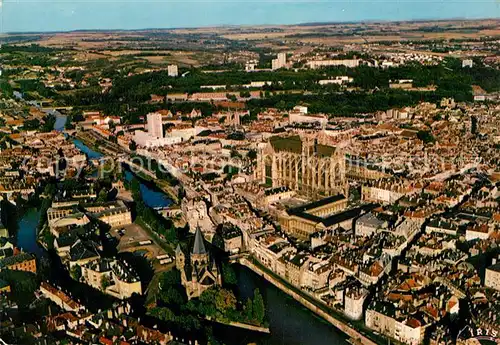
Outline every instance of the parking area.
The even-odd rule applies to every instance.
[[[138,253],[147,258],[150,262],[156,272],[170,269],[174,263],[174,258],[166,253],[150,236],[139,224],[131,224],[126,226],[111,230],[109,235],[114,237],[119,241],[118,244],[117,249],[119,253],[128,252]]]

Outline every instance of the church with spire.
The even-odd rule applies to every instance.
[[[189,299],[198,297],[207,289],[215,285],[221,285],[221,277],[214,261],[210,257],[205,247],[203,235],[199,227],[196,228],[195,239],[192,251],[189,256],[189,260],[186,260],[186,256],[182,251],[179,244],[176,249],[176,267],[181,273],[181,282],[185,289]]]

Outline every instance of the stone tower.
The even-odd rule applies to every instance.
[[[193,249],[191,255],[191,265],[195,266],[204,265],[208,264],[209,260],[209,256],[204,244],[204,239],[201,231],[199,227],[197,227],[195,235],[195,239]]]
[[[179,244],[178,244],[175,251],[176,267],[179,270],[183,270],[185,266],[185,256],[181,249]]]

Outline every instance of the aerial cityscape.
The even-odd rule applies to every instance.
[[[370,3],[357,18],[348,5],[329,20],[320,2],[298,15],[304,3],[295,4],[287,21],[281,12],[272,25],[272,12],[285,4],[262,4],[266,17],[260,21],[254,8],[239,22],[224,10],[224,21],[205,21],[198,11],[191,22],[157,29],[157,17],[119,24],[111,14],[109,25],[80,17],[97,5],[60,3],[65,12],[72,6],[72,17],[44,24],[30,14],[36,8],[52,14],[55,4],[3,3],[0,60],[0,345],[96,344],[249,345],[397,344],[402,345],[500,344],[500,18],[500,5],[463,3],[471,18],[452,19],[459,11],[423,17],[423,10],[409,7],[392,19],[369,13]],[[140,16],[138,4],[124,4],[129,15]],[[15,7],[25,20],[8,15]]]

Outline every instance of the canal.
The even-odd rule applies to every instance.
[[[241,300],[252,298],[255,289],[258,287],[265,301],[267,318],[269,323],[271,334],[264,334],[222,325],[214,324],[214,336],[226,345],[245,345],[252,343],[267,345],[321,345],[325,344],[340,345],[347,344],[347,339],[343,333],[308,310],[283,292],[249,269],[239,265],[234,266],[238,281],[238,288]],[[38,223],[40,218],[40,210],[30,209],[25,212],[19,222],[17,237],[18,246],[29,252],[33,253],[40,259],[47,256],[45,250],[38,245],[36,240]],[[151,183],[138,178],[145,203],[151,207],[166,207],[172,203],[171,199]],[[67,274],[56,273],[53,278],[65,286],[72,286],[71,290],[81,298],[89,303],[100,299],[98,295],[70,279]],[[76,146],[91,157],[98,158],[103,155],[88,148],[85,144],[76,139],[72,139]],[[134,176],[130,170],[125,169],[126,180],[131,181]],[[62,271],[63,267],[59,267],[54,271]]]

